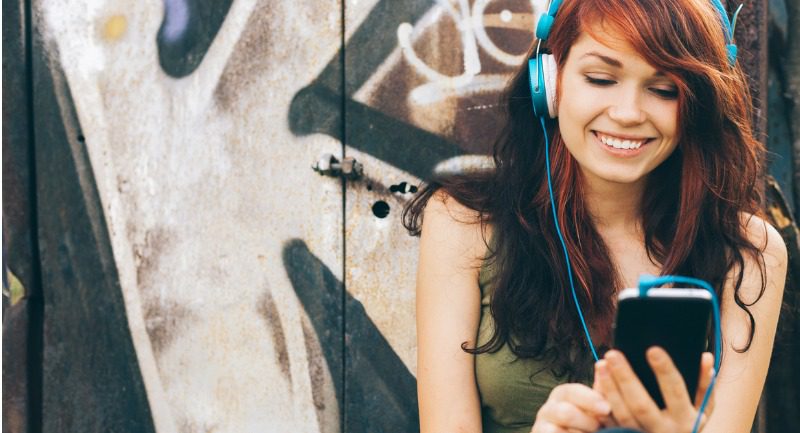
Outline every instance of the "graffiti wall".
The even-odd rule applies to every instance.
[[[27,10],[20,1],[20,55],[29,55],[30,69],[18,72],[20,107],[29,104],[31,124],[16,141],[31,143],[31,181],[29,205],[36,209],[36,238],[14,243],[34,248],[41,278],[16,270],[41,305],[41,350],[32,352],[41,363],[40,404],[25,409],[41,419],[41,431],[270,432],[384,432],[417,430],[414,297],[417,239],[408,236],[400,224],[401,210],[422,181],[434,174],[490,167],[489,152],[501,118],[498,95],[531,46],[535,20],[545,6],[544,0],[354,0],[321,2],[281,0],[166,0],[160,1],[34,0]],[[360,165],[364,173],[350,178],[318,172],[334,157],[335,163]],[[759,3],[755,3],[743,28],[758,29]],[[758,34],[742,37],[755,45]],[[8,230],[18,235],[22,222]],[[759,56],[743,57],[754,65]]]

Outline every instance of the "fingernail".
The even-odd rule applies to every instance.
[[[604,415],[610,413],[611,409],[609,404],[604,401],[602,401],[595,404],[595,408],[598,413]]]
[[[600,377],[604,377],[608,374],[606,362],[605,360],[602,360],[597,362],[595,366],[596,374]]]
[[[619,356],[617,352],[611,351],[607,353],[606,353],[605,357],[608,362],[612,365],[616,365],[619,361]]]
[[[648,354],[653,361],[655,361],[659,362],[663,360],[664,360],[664,354],[662,350],[656,349],[649,349]]]

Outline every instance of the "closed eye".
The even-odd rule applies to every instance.
[[[677,90],[673,89],[650,88],[651,92],[652,92],[658,96],[663,99],[667,99],[671,100],[673,99],[677,99],[678,95]]]
[[[596,78],[587,75],[585,76],[586,82],[587,82],[593,85],[602,86],[608,86],[616,83],[615,81],[611,80]]]

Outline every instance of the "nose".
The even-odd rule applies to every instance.
[[[622,125],[632,125],[639,124],[645,121],[645,113],[641,106],[639,99],[639,92],[635,91],[624,92],[616,103],[611,104],[608,113],[610,118]]]

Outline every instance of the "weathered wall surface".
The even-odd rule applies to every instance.
[[[54,2],[36,3],[33,9],[51,74],[62,71],[81,132],[77,143],[84,144],[101,204],[130,332],[156,431],[339,431],[339,410],[331,371],[321,353],[320,341],[294,291],[291,272],[300,272],[315,286],[324,281],[310,269],[288,267],[285,251],[298,238],[321,266],[341,281],[342,259],[342,186],[338,180],[318,177],[308,166],[320,152],[341,153],[341,142],[323,135],[296,136],[287,129],[290,99],[340,50],[340,4],[298,4],[294,2],[238,1],[228,5],[214,2]],[[44,396],[45,430],[59,430],[61,398]],[[49,351],[45,343],[44,362],[68,364],[67,357]],[[45,390],[69,381],[47,376]],[[341,335],[341,327],[329,331]]]
[[[33,122],[14,139],[17,161],[32,158],[32,167],[7,171],[35,177],[31,195],[14,192],[35,205],[37,240],[13,243],[28,261],[41,262],[41,280],[17,270],[42,304],[41,387],[42,431],[273,432],[371,432],[416,430],[414,290],[417,239],[409,237],[400,225],[401,210],[420,182],[434,173],[484,166],[499,120],[498,93],[523,58],[545,1],[517,0],[354,0],[319,2],[252,0],[166,0],[162,1],[34,0],[28,13],[30,69],[16,72],[26,89],[13,97],[32,106],[30,117],[4,110],[4,117]],[[324,154],[354,158],[364,166],[364,175],[356,181],[317,175],[310,166]],[[758,47],[766,22],[765,2],[758,2],[739,26],[746,47]],[[758,54],[746,53],[743,60],[752,72],[755,95],[767,88]],[[3,232],[25,237],[31,220],[22,219]]]
[[[89,233],[77,243],[106,252],[94,260],[83,260],[72,240],[55,234],[43,243],[64,249],[44,256],[43,262],[102,264],[107,271],[83,279],[105,281],[107,309],[97,312],[90,284],[78,281],[85,291],[78,302],[68,295],[69,278],[62,275],[45,276],[44,389],[75,387],[82,377],[90,382],[97,369],[83,368],[70,378],[58,374],[79,356],[67,346],[93,335],[63,331],[57,324],[79,319],[99,323],[109,311],[116,318],[100,338],[112,340],[126,330],[128,349],[140,378],[125,380],[131,369],[111,372],[112,380],[139,390],[124,407],[137,407],[149,416],[155,431],[377,431],[416,429],[414,295],[415,241],[399,225],[400,210],[421,180],[437,170],[459,170],[486,160],[465,155],[486,153],[493,136],[497,93],[529,44],[535,6],[529,2],[428,3],[360,2],[328,4],[260,1],[210,2],[176,0],[161,2],[33,2],[33,90],[36,107],[37,131],[58,123],[59,133],[36,133],[37,151],[61,142],[59,158],[41,160],[36,171],[72,171],[75,180],[52,180],[49,204],[71,193],[79,196],[81,215]],[[355,158],[365,166],[363,179],[346,182],[314,173],[309,165],[325,153]],[[68,398],[43,396],[44,430],[103,425],[79,421]],[[40,222],[40,229],[56,233],[69,221]]]

